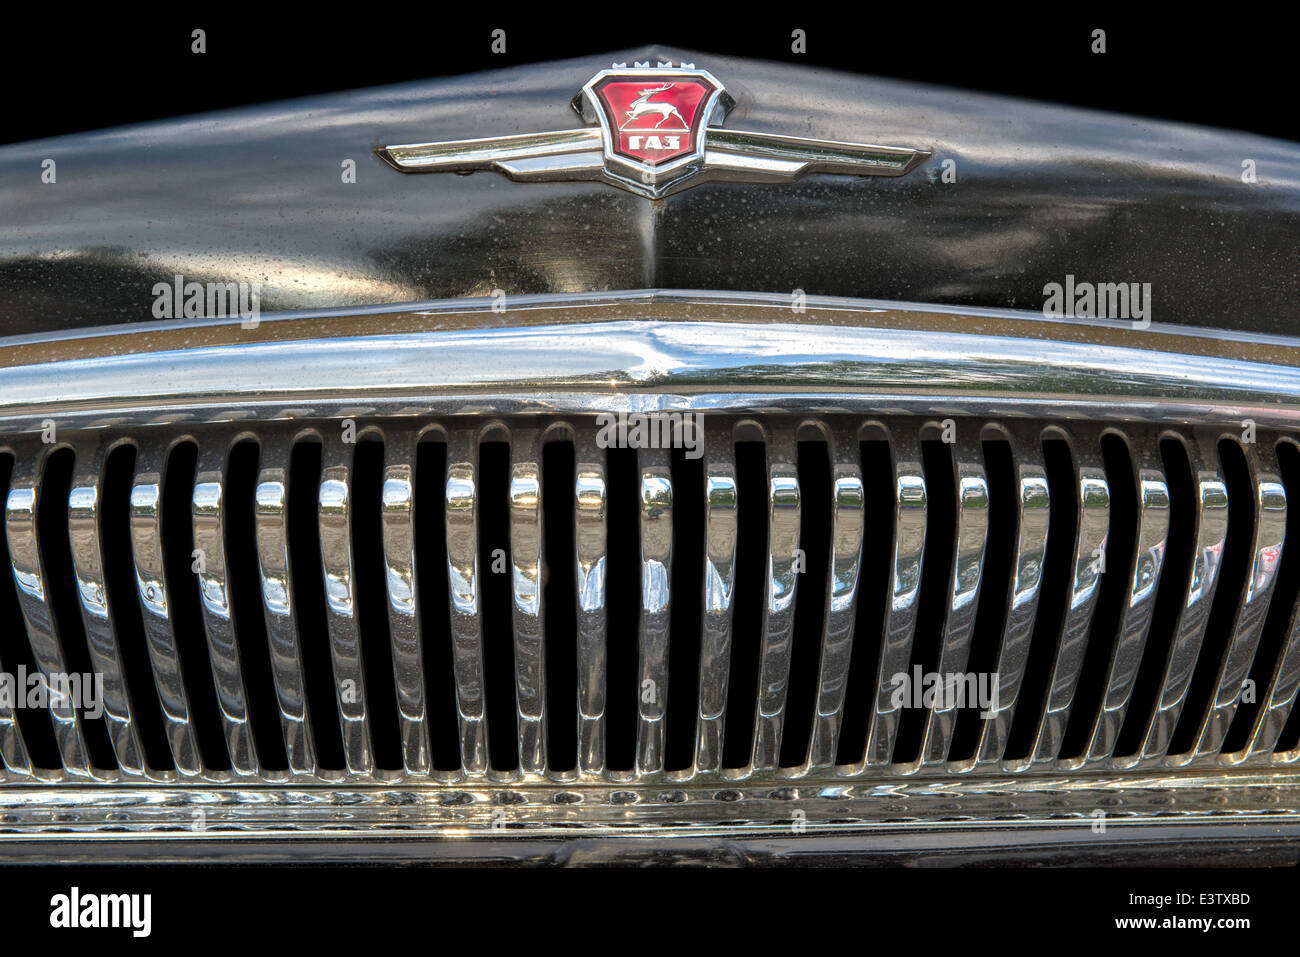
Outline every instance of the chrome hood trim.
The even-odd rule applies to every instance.
[[[1300,421],[1300,340],[1197,329],[1046,319],[1033,313],[810,297],[796,309],[786,297],[670,291],[575,297],[537,296],[500,306],[499,300],[454,300],[379,310],[271,316],[251,330],[230,321],[162,323],[88,331],[66,338],[43,336],[0,339],[0,429],[33,433],[50,414],[80,428],[122,421],[122,415],[158,423],[282,419],[361,413],[395,415],[678,409],[779,409],[791,402],[821,410],[978,413],[1161,422],[1241,422],[1290,428]]]

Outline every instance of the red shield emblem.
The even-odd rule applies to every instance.
[[[716,96],[722,89],[708,74],[675,70],[656,70],[644,72],[611,72],[600,78],[589,87],[598,105],[608,137],[607,144],[611,154],[640,166],[656,168],[680,159],[703,155],[703,131]]]

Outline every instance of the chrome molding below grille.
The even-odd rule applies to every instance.
[[[96,793],[64,787],[25,788],[26,802],[8,809],[0,827],[0,859],[36,858],[45,845],[88,841],[97,859],[122,853],[106,845],[141,844],[153,859],[186,852],[158,846],[193,841],[235,847],[232,857],[251,853],[270,861],[291,857],[302,839],[408,841],[425,835],[517,841],[533,838],[738,838],[762,835],[792,839],[789,852],[819,836],[873,836],[886,846],[900,838],[937,839],[946,832],[958,843],[995,844],[1003,834],[1022,849],[1028,841],[1075,842],[1105,846],[1128,838],[1150,842],[1163,833],[1200,843],[1212,838],[1278,842],[1294,856],[1300,828],[1292,811],[1300,794],[1269,776],[1235,774],[1226,780],[1217,775],[1154,777],[1141,782],[1111,777],[1051,781],[1030,789],[1021,780],[1002,784],[859,783],[820,788],[762,785],[720,789],[670,787],[639,793],[613,788],[459,786],[418,788],[383,786],[343,792],[336,788],[122,787]],[[437,857],[436,847],[425,846],[414,857]],[[970,810],[957,817],[948,809],[955,803]],[[1098,812],[1104,810],[1106,831],[1097,831]],[[192,825],[200,812],[205,824],[200,833]],[[267,839],[279,842],[273,850],[260,847]],[[370,845],[366,857],[383,856]]]

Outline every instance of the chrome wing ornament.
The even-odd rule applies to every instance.
[[[735,102],[716,78],[690,64],[634,63],[632,70],[622,63],[597,73],[571,102],[588,127],[479,139],[384,146],[375,153],[403,173],[468,172],[491,169],[521,182],[602,181],[654,200],[705,182],[784,183],[814,173],[897,177],[911,171],[930,155],[928,151],[902,147],[839,142],[721,128]]]

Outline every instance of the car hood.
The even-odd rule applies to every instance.
[[[1300,297],[1300,146],[1272,139],[788,65],[646,46],[635,50],[253,107],[8,146],[0,154],[0,336],[152,321],[153,286],[181,274],[186,280],[258,283],[262,312],[306,312],[450,298],[664,288],[756,291],[1041,310],[1048,282],[1149,282],[1155,322],[1285,334],[1298,331],[1293,305]],[[737,101],[728,128],[920,148],[933,153],[917,170],[898,178],[817,175],[786,185],[707,184],[653,202],[600,183],[517,183],[495,174],[409,176],[389,168],[373,151],[386,144],[505,135],[579,126],[569,101],[586,80],[612,61],[687,61],[714,74]],[[55,160],[55,183],[41,181],[46,159]],[[356,162],[356,182],[343,182],[342,166]],[[1257,183],[1242,182],[1247,159],[1257,172]]]

